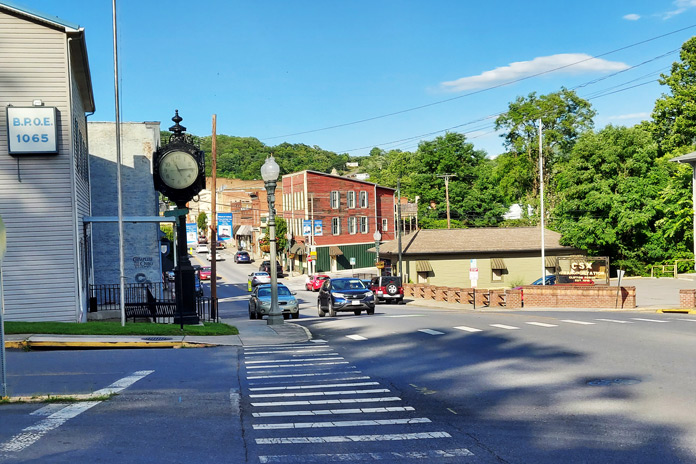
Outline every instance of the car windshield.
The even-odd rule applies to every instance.
[[[329,277],[327,276],[317,276],[316,279],[317,280],[323,281],[329,279]]]
[[[204,267],[200,270],[203,272],[209,272],[211,271],[211,267]]]
[[[261,277],[265,276],[269,276],[269,274],[265,272],[259,272],[254,274],[257,276],[261,276]]]
[[[363,282],[359,280],[337,280],[332,282],[333,288],[337,290],[346,290],[361,289],[365,289]]]
[[[258,293],[260,298],[263,297],[270,298],[271,294],[271,290],[269,286],[264,288],[260,288]],[[279,286],[278,289],[278,296],[291,296],[292,294],[287,287],[283,287]]]

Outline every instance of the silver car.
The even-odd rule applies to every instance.
[[[262,284],[255,287],[249,300],[249,319],[262,319],[264,315],[269,315],[271,308],[271,284]],[[278,284],[277,288],[278,292],[278,307],[285,320],[291,317],[294,319],[299,319],[299,304],[295,296],[296,292],[291,292],[284,284]]]

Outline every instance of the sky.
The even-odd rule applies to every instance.
[[[203,137],[212,134],[212,117],[216,115],[217,134],[257,138],[270,147],[284,142],[300,143],[354,156],[367,155],[373,147],[414,151],[420,142],[451,132],[462,132],[477,149],[485,150],[491,158],[505,151],[502,140],[493,122],[517,97],[555,92],[565,86],[590,102],[596,112],[595,129],[611,124],[629,126],[649,118],[656,99],[668,90],[656,80],[678,60],[680,46],[696,33],[696,0],[588,0],[581,2],[494,0],[485,2],[460,0],[351,0],[313,1],[249,0],[157,1],[116,0],[121,122],[160,121],[166,131],[177,108],[189,133]],[[17,4],[84,27],[97,111],[89,121],[115,121],[112,2],[108,0],[12,0]]]

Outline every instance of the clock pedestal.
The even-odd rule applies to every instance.
[[[175,296],[176,300],[177,314],[174,319],[175,324],[184,324],[193,325],[200,323],[196,308],[195,283],[195,271],[191,264],[188,254],[187,246],[186,225],[186,215],[179,215],[177,218],[177,263],[174,270],[175,274]],[[177,204],[177,208],[181,209],[185,208],[185,204]]]

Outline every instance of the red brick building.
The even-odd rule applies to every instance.
[[[300,272],[327,272],[345,269],[374,267],[376,253],[366,251],[375,246],[374,233],[379,230],[382,242],[395,239],[395,189],[381,186],[366,181],[313,171],[303,171],[282,176],[282,208],[277,208],[278,214],[287,221],[289,231],[293,236],[294,244],[290,250],[290,257],[293,261],[293,270]],[[316,261],[307,263],[311,251],[316,251]],[[314,227],[309,227],[314,220]]]

